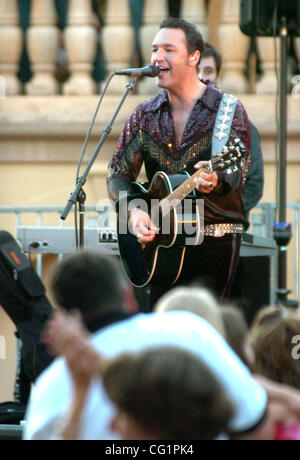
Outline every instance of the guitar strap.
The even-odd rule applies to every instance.
[[[214,157],[221,152],[224,147],[227,143],[229,139],[231,128],[232,123],[234,116],[236,107],[238,100],[235,96],[225,93],[224,93],[220,103],[218,111],[214,128],[212,143],[212,157]]]

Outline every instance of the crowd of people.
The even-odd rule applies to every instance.
[[[250,439],[300,439],[300,399],[299,384],[300,360],[294,360],[292,338],[300,334],[300,312],[280,306],[268,307],[259,312],[250,332],[241,312],[235,305],[221,305],[214,295],[202,286],[180,287],[172,289],[161,298],[152,313],[138,313],[130,287],[124,280],[121,268],[114,258],[84,251],[67,258],[54,269],[51,286],[53,296],[59,308],[46,327],[43,338],[49,350],[56,358],[53,364],[41,375],[33,389],[27,411],[25,439],[94,439],[153,440]]]

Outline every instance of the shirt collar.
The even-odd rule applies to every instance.
[[[210,110],[217,112],[222,95],[222,91],[216,87],[213,83],[209,81],[204,81],[207,87],[203,95],[198,99],[197,103],[201,102],[205,106]],[[160,94],[149,100],[144,112],[154,112],[158,110],[165,104],[169,104],[168,95],[167,91],[165,88]]]
[[[162,105],[164,104],[168,104],[168,98],[167,91],[165,88],[163,91],[156,96],[149,100],[147,105],[145,108],[145,112],[152,112],[156,111],[161,108]]]
[[[205,81],[206,86],[207,86],[206,90],[201,98],[199,99],[204,106],[213,111],[216,112],[218,111],[220,101],[222,97],[222,91],[215,86],[212,82],[208,80],[209,81]]]

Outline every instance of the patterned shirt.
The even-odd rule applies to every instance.
[[[117,147],[109,166],[109,172],[107,180],[109,196],[117,204],[120,191],[126,191],[130,194],[132,189],[131,184],[136,181],[144,161],[147,179],[151,181],[156,172],[163,171],[169,175],[185,170],[190,174],[195,173],[194,165],[201,160],[207,161],[211,159],[212,138],[217,113],[223,93],[213,85],[209,83],[203,95],[197,100],[186,124],[180,146],[177,143],[171,107],[166,90],[149,100],[145,101],[138,106],[129,119],[119,139]],[[248,168],[244,166],[234,173],[218,172],[219,182],[216,188],[210,194],[197,194],[205,200],[205,224],[220,223],[237,223],[244,222],[243,183]],[[231,130],[230,139],[234,139],[238,136],[244,144],[246,149],[244,165],[248,164],[249,160],[250,140],[250,129],[247,115],[242,105],[238,101]],[[233,182],[232,175],[236,176]]]

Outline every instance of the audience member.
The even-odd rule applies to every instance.
[[[219,331],[223,334],[231,347],[249,369],[253,371],[255,358],[254,351],[251,345],[249,331],[247,323],[242,312],[237,306],[223,305],[218,304],[213,296],[207,289],[200,287],[196,288],[191,289],[175,288],[161,298],[156,307],[157,312],[165,311],[180,310],[191,311],[196,314],[205,319]],[[260,382],[267,392],[269,400],[269,410],[272,415],[272,419],[278,423],[284,420],[290,422],[300,417],[300,393],[289,386],[273,382],[268,379],[255,375],[255,379]],[[220,315],[224,324],[220,328]]]
[[[255,372],[273,381],[288,385],[300,390],[300,360],[293,357],[293,349],[295,345],[293,342],[293,338],[300,335],[300,314],[299,310],[292,310],[282,306],[270,306],[259,311],[254,320],[251,330],[251,343],[255,352]],[[297,423],[293,424],[283,423],[278,425],[276,439],[296,439],[300,440],[300,415],[296,415]],[[282,413],[282,421],[285,423],[287,418],[284,410]]]
[[[201,317],[207,321],[225,338],[225,334],[221,312],[219,304],[213,294],[207,288],[191,287],[175,287],[160,298],[155,307],[155,311],[159,313],[162,312],[178,310],[191,312]]]
[[[151,347],[166,346],[177,346],[193,353],[200,357],[220,383],[223,390],[229,397],[235,413],[229,424],[230,436],[234,438],[268,439],[272,437],[272,423],[267,414],[267,399],[265,391],[254,379],[218,333],[204,320],[189,312],[175,311],[159,314],[155,313],[135,315],[129,318],[102,327],[91,339],[91,344],[106,358],[113,358],[125,352],[137,352]],[[67,411],[72,401],[72,379],[65,359],[60,358],[55,360],[51,367],[40,377],[32,394],[27,414],[27,422],[25,430],[25,439],[52,439],[57,431],[57,423]],[[84,397],[84,409],[78,439],[117,439],[117,435],[108,424],[115,414],[115,408],[97,379],[85,384]],[[97,267],[91,268],[88,263],[83,275],[90,280],[84,297],[77,297],[80,277],[74,271],[75,263],[68,266],[64,265],[64,272],[70,270],[74,277],[64,273],[65,280],[61,287],[74,298],[73,306],[83,312],[83,317],[88,318],[85,314],[85,304],[88,300],[88,290],[97,291],[104,283],[93,275]],[[120,299],[114,296],[120,289],[111,287],[119,280],[120,286],[124,285],[116,269],[116,276],[111,273],[108,278],[105,274],[105,289],[110,291],[112,300],[110,304],[116,313]],[[87,257],[83,254],[75,254],[73,258]],[[99,323],[101,318],[101,303],[99,299]],[[102,257],[97,255],[98,263],[102,265]],[[119,310],[124,314],[124,307],[119,305]],[[64,307],[63,302],[60,297],[60,307]],[[72,307],[67,294],[68,306]],[[110,315],[107,309],[104,316]],[[58,286],[55,282],[51,286]]]
[[[132,313],[137,312],[137,305],[130,291],[132,289],[125,280],[122,272],[117,261],[113,258],[89,251],[84,251],[65,258],[62,262],[55,267],[51,275],[50,286],[56,305],[68,311],[78,309],[81,313],[83,321],[88,330],[92,333],[107,325],[126,318]]]
[[[222,433],[226,433],[228,424],[233,414],[233,409],[223,390],[212,373],[198,356],[177,347],[157,347],[133,354],[124,354],[110,361],[99,354],[91,346],[84,332],[80,334],[80,325],[77,320],[66,315],[58,314],[49,324],[44,338],[52,352],[64,354],[74,382],[74,392],[72,404],[59,437],[61,439],[77,439],[87,387],[92,377],[98,374],[102,377],[104,387],[111,400],[116,404],[117,412],[110,424],[123,440],[154,440],[215,439]]]
[[[123,439],[151,439],[152,433],[152,439],[171,440],[214,440],[223,433],[228,432],[229,423],[233,415],[233,409],[224,391],[211,371],[199,357],[187,351],[177,348],[159,347],[134,356],[127,355],[116,359],[108,369],[104,377],[104,385],[110,397],[119,408],[119,413],[114,421],[119,433],[123,435]],[[136,432],[124,431],[124,424],[119,422],[122,415],[127,415],[127,419],[135,421],[142,430],[141,436],[137,438]]]
[[[270,306],[259,311],[254,320],[251,330],[251,341],[255,354],[255,372],[276,382],[283,383],[294,387],[300,390],[300,360],[294,360],[292,351],[295,346],[292,341],[294,336],[300,335],[300,311],[289,309],[283,306]]]
[[[253,369],[254,361],[255,360],[253,348],[250,344],[249,331],[247,323],[244,316],[242,312],[238,307],[229,305],[223,305],[221,311],[222,318],[225,331],[225,337],[230,346],[250,370]]]

